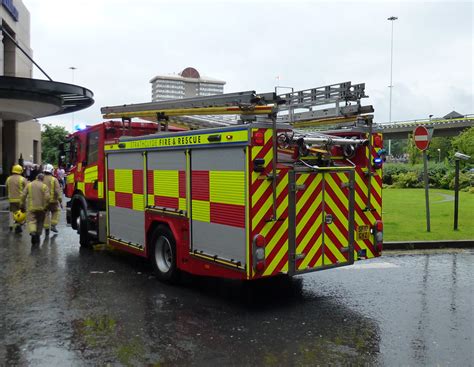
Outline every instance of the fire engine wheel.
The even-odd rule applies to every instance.
[[[160,280],[171,282],[176,282],[178,275],[178,270],[176,266],[176,244],[172,233],[166,226],[159,226],[154,231],[151,238],[150,258],[152,262],[155,273]]]
[[[87,214],[84,208],[81,208],[77,219],[77,229],[79,236],[79,241],[81,246],[84,247],[88,247],[90,244],[90,240],[88,232]]]

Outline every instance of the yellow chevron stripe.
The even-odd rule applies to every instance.
[[[340,263],[343,263],[349,261],[345,259],[345,258],[337,248],[327,236],[325,238],[325,247],[324,251],[326,252],[329,250],[336,258]],[[327,265],[333,264],[325,255],[324,258],[324,264]]]
[[[273,199],[272,195],[270,195],[261,207],[258,212],[253,218],[252,223],[252,229],[254,229],[262,219],[265,214],[271,207],[273,203]],[[284,190],[287,185],[287,178],[284,180],[280,180],[280,181],[277,186],[277,196]],[[258,198],[258,191],[253,195],[252,201],[252,203],[257,196],[257,200]],[[287,199],[283,200],[282,204],[288,205],[287,200],[289,199],[285,198]],[[277,214],[279,213],[277,207]],[[262,183],[262,186],[266,184]]]
[[[316,211],[318,206],[322,199],[322,195],[319,195],[299,223],[297,223],[296,236],[303,231],[304,227],[313,216]],[[318,215],[318,218],[310,228],[307,233],[301,241],[301,242],[295,245],[297,246],[296,250],[298,253],[304,249],[308,243],[308,242],[311,237],[316,231],[321,224],[322,224],[321,215]]]
[[[270,241],[268,243],[265,248],[266,256],[268,256],[273,250],[280,238],[284,236],[288,228],[288,219],[285,219],[281,226]],[[266,235],[270,231],[273,226],[273,222],[267,224],[264,228],[266,233],[262,233],[262,235]]]
[[[340,208],[331,197],[327,194],[325,198],[326,205],[330,205],[329,206],[339,220],[340,220],[344,227],[348,228],[348,219],[342,212]],[[326,178],[326,182],[330,187],[339,199],[344,206],[348,208],[349,204],[348,197],[343,193],[341,189],[329,174]]]
[[[315,225],[311,227],[307,234],[303,239],[300,244],[298,244],[296,252],[299,254],[307,245],[312,237],[316,232],[322,225],[322,213],[320,213],[315,221]],[[322,233],[316,240],[314,244],[313,244],[300,265],[300,268],[306,268],[312,258],[321,245],[322,243]]]
[[[276,267],[284,256],[288,251],[288,241],[285,241],[285,242],[280,250],[271,263],[272,264],[267,264],[267,266],[265,270],[263,275],[268,275],[272,274]]]
[[[264,134],[264,144],[265,146],[268,141],[268,140],[272,139],[272,130],[267,128]],[[258,153],[263,149],[263,146],[255,146],[253,147],[252,148],[252,160],[256,158]],[[258,131],[258,129],[253,129],[252,132],[252,136],[255,131]],[[271,148],[270,151],[272,150]]]
[[[316,240],[315,244],[311,247],[309,252],[308,252],[298,268],[298,270],[302,270],[307,268],[309,264],[314,257],[316,253],[322,245],[322,240],[323,238],[322,233]],[[314,268],[322,265],[322,257],[323,259],[322,255],[318,260],[314,266]],[[322,214],[320,214],[317,220],[317,222],[321,222],[322,220]]]

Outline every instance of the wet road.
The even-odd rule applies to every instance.
[[[254,284],[186,276],[180,286],[165,285],[153,278],[150,265],[140,259],[117,252],[79,249],[77,236],[71,229],[61,226],[59,235],[43,241],[40,246],[31,248],[27,234],[20,236],[7,233],[6,214],[0,213],[0,365],[62,366],[69,365],[170,365],[281,366],[347,365],[473,365],[473,300],[474,252],[470,250],[403,254],[358,263],[352,267],[309,274],[291,279],[276,279]]]

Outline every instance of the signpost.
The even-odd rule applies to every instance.
[[[414,141],[417,148],[422,151],[423,155],[424,175],[425,198],[426,208],[426,212],[427,232],[430,232],[430,221],[429,198],[429,183],[428,179],[427,158],[426,150],[428,149],[431,139],[433,131],[432,129],[428,129],[424,126],[420,125],[415,128],[413,135]]]

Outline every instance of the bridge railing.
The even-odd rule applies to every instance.
[[[387,122],[381,122],[377,125],[387,125],[385,126],[392,125],[416,125],[421,124],[419,125],[428,124],[440,124],[460,122],[468,120],[470,121],[474,121],[474,114],[468,114],[461,118],[456,118],[448,119],[442,118],[422,119],[407,120]]]

